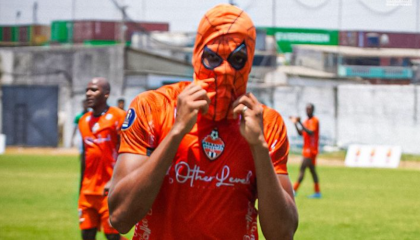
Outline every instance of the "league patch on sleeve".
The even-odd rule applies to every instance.
[[[124,122],[122,125],[122,129],[123,131],[129,129],[132,125],[134,121],[136,118],[136,114],[133,108],[130,108],[127,112]]]

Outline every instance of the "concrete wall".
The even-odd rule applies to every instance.
[[[267,105],[274,107],[284,118],[288,131],[289,138],[292,145],[298,145],[302,142],[288,117],[297,115],[306,118],[305,107],[308,102],[315,104],[315,114],[320,120],[321,145],[336,145],[340,147],[346,147],[350,144],[395,145],[401,146],[404,153],[420,154],[420,148],[420,95],[420,86],[404,86],[364,85],[341,85],[336,87],[305,87],[301,86],[285,87],[278,87],[274,90],[270,89],[254,91],[260,99],[264,100]]]
[[[116,105],[116,99],[122,95],[124,75],[123,68],[124,51],[123,47],[118,46],[108,47],[91,47],[91,48],[72,46],[73,47],[63,46],[59,47],[34,48],[32,47],[16,48],[1,48],[0,53],[1,63],[0,67],[1,77],[1,83],[4,85],[55,85],[59,86],[59,98],[58,106],[59,124],[63,132],[63,142],[64,146],[70,146],[72,132],[74,127],[73,122],[74,118],[82,109],[81,102],[84,97],[85,89],[87,84],[91,78],[99,76],[107,78],[110,82],[112,87],[109,101],[110,105]]]
[[[345,146],[352,143],[390,145],[398,145],[402,146],[403,151],[409,153],[420,153],[420,128],[419,97],[420,87],[410,86],[343,86],[339,88],[338,125],[338,144]]]
[[[321,143],[324,145],[333,145],[336,139],[335,102],[335,93],[334,88],[303,87],[302,87],[295,86],[297,87],[280,87],[275,90],[274,94],[274,103],[273,107],[280,113],[281,113],[285,121],[288,130],[288,134],[292,145],[302,144],[301,139],[298,135],[293,124],[289,119],[289,116],[300,116],[303,121],[306,117],[306,105],[312,102],[315,106],[315,115],[320,119]]]

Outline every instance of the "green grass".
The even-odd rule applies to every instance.
[[[77,240],[81,239],[78,224],[78,217],[77,206],[79,182],[79,161],[77,157],[67,156],[54,156],[0,155],[0,240],[32,239],[55,240]],[[106,240],[102,233],[98,233],[97,240]]]
[[[340,160],[344,161],[346,156],[346,151],[344,150],[340,150],[342,151],[327,152],[323,152],[319,153],[318,158],[320,158],[328,160]],[[408,154],[402,154],[400,160],[403,161],[420,162],[420,155]],[[299,151],[295,149],[289,154],[293,156],[297,156],[301,157],[301,150],[299,150]]]
[[[307,195],[312,194],[312,180],[308,173],[296,198],[299,214],[299,226],[295,239],[300,240],[313,239],[330,240],[367,239],[372,240],[417,239],[420,234],[420,191],[418,185],[420,181],[420,171],[416,170],[396,169],[369,169],[319,166],[318,171],[321,181],[322,199],[307,199]],[[30,239],[65,240],[81,240],[78,226],[77,204],[79,176],[79,162],[77,157],[58,156],[0,155],[0,240]],[[298,165],[289,165],[290,176],[293,183],[297,175]],[[101,232],[96,239],[105,240]],[[132,232],[126,236],[133,236]]]
[[[355,239],[367,239],[372,240],[387,239],[391,240],[396,239],[417,239],[420,234],[420,205],[417,201],[420,197],[420,191],[417,185],[420,181],[420,172],[415,170],[393,169],[366,169],[360,168],[326,167],[320,166],[318,170],[321,183],[322,199],[309,199],[305,196],[312,194],[313,190],[312,179],[308,172],[296,199],[300,217],[299,228],[294,239],[321,239],[326,240]],[[292,168],[291,176],[296,176],[297,168]]]

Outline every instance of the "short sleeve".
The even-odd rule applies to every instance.
[[[319,126],[319,123],[317,119],[315,118],[314,118],[310,121],[309,122],[309,123],[307,127],[310,131],[317,131]]]
[[[279,113],[272,109],[264,106],[264,112],[263,116],[264,120],[264,132],[265,138],[269,148],[269,152],[276,174],[288,174],[287,168],[287,164],[289,151],[289,145],[286,128],[283,119]]]
[[[149,92],[144,92],[146,93],[139,94],[132,102],[126,114],[121,130],[121,143],[119,153],[131,153],[143,155],[149,155],[156,148],[158,136],[158,130],[160,122],[158,114],[162,111],[157,110],[159,104],[154,95]]]

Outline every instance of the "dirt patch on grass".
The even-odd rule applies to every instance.
[[[330,159],[318,158],[317,161],[317,165],[322,166],[340,166],[344,167],[345,165],[344,159]],[[400,164],[398,168],[407,169],[411,169],[420,170],[420,162],[412,161],[400,161]],[[289,157],[289,163],[292,164],[301,164],[301,156],[291,155]]]
[[[5,154],[16,155],[59,155],[74,156],[78,156],[79,153],[77,148],[43,148],[11,147],[7,147]],[[344,159],[333,159],[317,158],[317,164],[321,166],[340,166],[345,167]],[[412,161],[401,161],[399,167],[405,169],[413,169],[420,170],[420,162]],[[301,156],[297,155],[289,155],[289,164],[301,164]]]
[[[66,156],[70,156],[75,155],[73,156],[78,156],[79,153],[77,148],[41,148],[33,147],[35,148],[19,147],[7,147],[5,153],[5,154],[16,155],[57,155],[61,156],[65,155]]]

